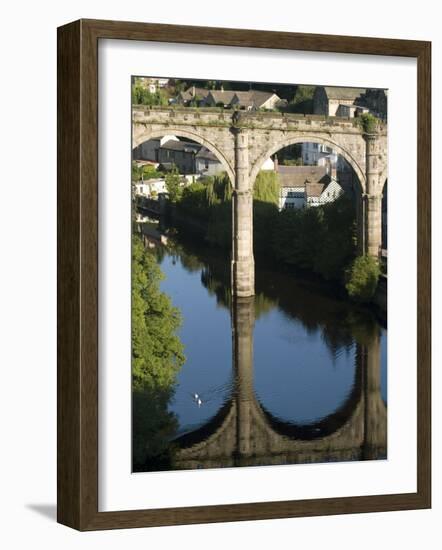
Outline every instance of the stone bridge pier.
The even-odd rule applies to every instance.
[[[382,187],[383,183],[380,179],[378,156],[379,156],[379,140],[377,134],[364,134],[366,145],[366,192],[363,196],[364,208],[365,213],[364,220],[364,234],[365,247],[361,250],[369,255],[378,258],[382,242]]]
[[[247,130],[240,128],[234,128],[235,168],[235,187],[233,191],[232,203],[232,287],[234,295],[238,297],[249,297],[254,295],[254,267],[253,244],[253,192],[249,175],[249,143]]]

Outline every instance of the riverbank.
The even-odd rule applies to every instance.
[[[275,261],[271,254],[265,254],[260,246],[260,254],[255,255],[255,266],[257,270],[257,279],[259,279],[258,269],[266,270],[270,269],[287,275],[316,287],[319,292],[346,302],[354,306],[368,310],[374,313],[383,326],[387,327],[387,279],[385,275],[380,276],[376,290],[371,300],[365,304],[357,303],[349,297],[342,280],[327,280],[319,274],[290,264]],[[217,244],[216,240],[208,240],[208,221],[186,215],[175,207],[169,209],[166,224],[170,227],[177,229],[181,234],[180,238],[185,238],[186,242],[190,242],[196,236],[205,246],[209,246],[223,254],[229,253],[230,249]]]

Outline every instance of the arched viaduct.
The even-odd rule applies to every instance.
[[[169,108],[149,108],[141,106],[133,106],[132,147],[136,147],[147,140],[167,134],[172,134],[199,142],[215,154],[223,165],[232,183],[233,191],[232,287],[237,296],[245,297],[254,295],[253,223],[253,186],[257,175],[266,159],[279,150],[289,145],[304,142],[313,142],[327,145],[343,157],[352,168],[359,182],[358,229],[360,252],[378,257],[382,239],[382,191],[387,172],[387,142],[386,127],[381,124],[373,134],[365,134],[358,120],[314,115],[292,115],[269,112],[241,112],[215,109]]]

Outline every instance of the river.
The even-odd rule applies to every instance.
[[[219,251],[196,245],[176,235],[165,244],[155,243],[157,258],[164,276],[161,288],[181,312],[183,321],[179,333],[187,360],[179,373],[173,395],[168,404],[168,411],[176,419],[176,428],[169,438],[173,459],[164,469],[184,469],[372,459],[386,459],[387,449],[387,331],[371,311],[337,298],[333,290],[323,285],[263,266],[256,266],[256,297],[232,301],[230,290],[230,262]],[[155,459],[145,470],[155,470]],[[151,248],[154,241],[147,239]]]

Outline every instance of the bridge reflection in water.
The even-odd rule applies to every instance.
[[[231,307],[234,384],[230,397],[214,417],[197,429],[175,438],[177,447],[174,459],[174,469],[186,469],[305,463],[378,459],[387,458],[387,415],[386,406],[381,396],[381,352],[379,327],[375,326],[364,338],[363,343],[356,343],[356,366],[353,386],[345,401],[334,412],[318,421],[302,425],[282,420],[274,416],[263,406],[255,392],[253,370],[253,341],[255,318],[255,297],[245,298],[235,298]]]

